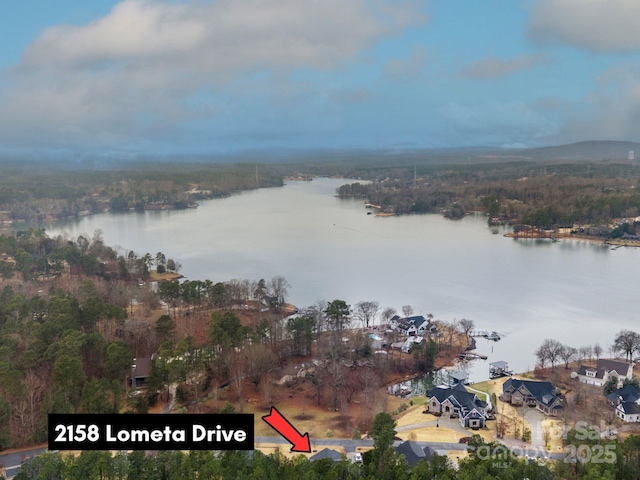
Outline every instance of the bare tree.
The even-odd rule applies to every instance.
[[[309,314],[314,318],[317,332],[321,332],[327,330],[326,322],[326,318],[325,311],[328,305],[327,301],[321,300],[317,300],[315,304],[309,307]]]
[[[363,327],[368,328],[370,323],[375,324],[375,319],[380,309],[378,301],[361,301],[356,304],[355,315],[358,320],[362,323]]]
[[[281,276],[275,276],[268,282],[267,286],[268,294],[274,299],[276,308],[277,309],[281,308],[286,302],[289,290],[291,286],[285,278]]]
[[[569,367],[568,366],[571,361],[574,360],[577,354],[577,349],[574,348],[567,345],[562,345],[561,347],[560,356],[564,362],[565,364],[565,368],[568,369]]]
[[[230,384],[235,391],[241,412],[243,411],[243,402],[244,380],[246,373],[246,363],[245,358],[233,349],[230,349],[224,352],[222,361],[229,375],[229,380]]]
[[[464,319],[464,318],[459,321],[459,325],[461,329],[463,334],[469,339],[469,335],[473,330],[475,326],[474,321],[470,319]]]
[[[546,363],[549,359],[549,355],[547,350],[544,346],[544,343],[542,346],[538,347],[538,348],[535,352],[536,357],[537,357],[540,368],[544,369]]]
[[[348,370],[347,369],[338,358],[333,358],[326,362],[326,370],[332,394],[332,405],[334,410],[336,410],[338,405],[338,400],[341,393],[346,384]]]
[[[260,389],[262,393],[265,408],[271,407],[272,403],[274,385],[272,379],[267,375],[261,379],[260,384]]]
[[[264,345],[259,343],[254,343],[250,345],[246,345],[243,351],[246,362],[246,369],[248,377],[257,389],[261,381],[267,374],[271,370],[277,366],[277,358],[275,354]]]
[[[553,369],[555,369],[555,365],[561,356],[563,349],[563,345],[556,340],[552,339],[545,339],[543,343],[536,352],[536,356],[537,356],[541,364],[544,369],[542,360],[543,358],[547,360],[551,363]]]
[[[441,322],[442,331],[444,343],[444,345],[447,349],[453,346],[454,340],[456,334],[459,330],[459,321],[455,320],[448,322]]]
[[[403,305],[402,307],[402,311],[404,316],[407,317],[411,316],[413,313],[413,308],[409,305]]]
[[[593,347],[593,352],[596,357],[596,359],[600,359],[601,356],[603,352],[603,350],[599,343],[595,343]]]
[[[625,357],[629,362],[632,358],[634,353],[639,349],[640,345],[640,336],[638,333],[628,330],[622,329],[616,336],[614,340],[614,344],[617,350],[625,353]]]
[[[388,324],[389,320],[396,314],[396,310],[391,307],[387,307],[382,311],[381,316],[385,324]]]
[[[580,346],[578,350],[578,354],[579,360],[585,360],[589,358],[590,354],[590,346]]]

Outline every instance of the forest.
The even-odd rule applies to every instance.
[[[360,197],[377,206],[382,213],[395,214],[428,213],[444,213],[452,218],[460,218],[466,212],[485,212],[490,222],[524,224],[546,229],[561,225],[608,225],[615,219],[636,218],[640,213],[640,194],[637,190],[640,179],[640,168],[630,164],[568,164],[562,163],[540,164],[519,162],[468,166],[406,169],[404,175],[371,177],[371,182],[346,184],[337,190],[341,197]]]
[[[110,211],[138,211],[146,209],[177,209],[197,206],[198,200],[222,197],[247,189],[282,186],[285,178],[311,178],[315,176],[334,176],[359,180],[344,185],[338,191],[339,196],[360,198],[379,207],[379,212],[387,214],[442,213],[452,218],[460,218],[469,212],[485,212],[493,223],[523,224],[546,229],[561,225],[608,225],[613,219],[634,218],[640,215],[640,165],[619,155],[597,159],[618,145],[585,142],[576,146],[503,152],[416,151],[393,154],[377,152],[361,152],[321,154],[311,152],[270,157],[266,155],[221,161],[207,159],[118,161],[83,164],[64,162],[54,167],[46,162],[3,162],[4,173],[0,180],[0,222],[9,223],[43,221]]]
[[[381,413],[375,417],[371,435],[374,441],[374,448],[363,455],[363,464],[353,463],[345,459],[339,462],[328,459],[310,461],[303,456],[289,458],[278,452],[266,456],[257,450],[249,453],[241,451],[214,452],[210,451],[162,451],[150,456],[141,451],[113,454],[102,451],[85,451],[78,456],[55,453],[42,454],[23,466],[17,475],[15,480],[39,479],[98,480],[179,480],[187,478],[216,479],[334,479],[350,480],[367,479],[396,480],[440,479],[450,480],[503,479],[613,479],[626,480],[640,478],[640,437],[630,437],[619,443],[592,438],[586,443],[570,431],[568,443],[583,448],[609,447],[613,460],[597,462],[579,460],[574,457],[573,461],[554,460],[544,461],[517,457],[502,445],[494,442],[487,443],[479,436],[472,437],[468,444],[469,455],[454,466],[448,457],[434,454],[428,462],[422,460],[410,466],[405,456],[398,454],[392,445],[395,423],[389,414]]]
[[[254,281],[233,279],[215,283],[209,280],[174,280],[181,263],[160,252],[142,255],[105,246],[99,231],[91,238],[49,238],[42,229],[29,229],[12,235],[0,234],[0,273],[3,285],[0,294],[0,447],[7,448],[36,444],[46,441],[46,413],[145,413],[157,403],[174,397],[181,412],[244,411],[247,395],[260,399],[252,408],[269,409],[276,394],[290,396],[293,391],[305,391],[311,404],[346,412],[357,405],[360,415],[345,416],[341,421],[344,436],[370,429],[374,414],[385,409],[388,395],[381,386],[384,381],[416,371],[430,372],[438,357],[458,354],[459,325],[454,322],[439,322],[443,334],[406,354],[373,355],[370,336],[353,326],[368,326],[378,315],[387,320],[396,312],[391,308],[381,309],[376,301],[361,301],[352,307],[342,300],[320,301],[291,317],[296,308],[286,303],[290,284],[281,276]],[[129,382],[133,358],[153,358],[151,370],[142,396]],[[305,378],[291,378],[278,387],[276,373],[311,359],[315,362]]]

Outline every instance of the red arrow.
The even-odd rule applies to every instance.
[[[270,414],[262,417],[262,419],[284,438],[292,444],[291,452],[303,452],[310,453],[311,451],[310,442],[308,433],[301,435],[299,431],[274,407],[271,407]]]

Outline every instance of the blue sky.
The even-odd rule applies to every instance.
[[[299,148],[363,148],[490,146],[539,146],[598,139],[640,141],[640,3],[636,0],[212,0],[91,0],[30,0],[3,4],[0,19],[0,144],[5,151],[175,154],[221,152],[278,147]]]

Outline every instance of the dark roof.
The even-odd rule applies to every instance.
[[[337,462],[341,461],[343,457],[341,453],[332,449],[325,448],[308,459],[312,461],[324,459],[330,459]]]
[[[631,402],[637,402],[640,398],[640,389],[632,385],[628,385],[620,389],[614,390],[611,394],[607,395],[607,399],[613,403],[618,403],[619,399],[621,399],[622,403]]]
[[[137,377],[137,378],[150,376],[151,369],[152,363],[151,358],[138,358],[133,360],[132,371],[132,377]]]
[[[415,325],[414,323],[409,321],[406,319],[401,319],[397,321],[398,326],[402,329],[407,330],[414,326],[415,329]]]
[[[640,405],[634,402],[626,402],[621,404],[621,406],[625,414],[640,414]]]
[[[404,455],[406,459],[408,464],[412,467],[421,460],[430,460],[432,453],[430,447],[421,447],[418,443],[410,441],[406,441],[395,447],[395,449],[398,455]]]
[[[547,406],[552,404],[558,397],[557,390],[552,383],[548,382],[535,381],[515,379],[516,378],[509,378],[503,385],[503,392],[512,387],[514,391],[515,391],[523,387],[530,392],[532,397],[537,401]]]
[[[436,397],[440,403],[450,398],[452,402],[463,409],[463,416],[466,416],[472,409],[482,409],[486,408],[486,403],[480,400],[475,394],[468,392],[462,384],[458,383],[454,387],[446,388],[434,388],[426,394],[430,397]]]
[[[627,374],[629,368],[632,364],[623,360],[619,359],[610,360],[606,359],[597,359],[597,367],[605,370],[608,372],[614,371],[619,374],[623,375]]]
[[[595,371],[595,377],[589,377],[592,378],[603,379],[605,374],[605,370],[604,369],[587,366],[581,365],[580,366],[578,370],[578,374],[582,376],[587,376],[587,371]]]
[[[416,326],[417,328],[423,324],[426,320],[424,316],[420,315],[416,316],[414,316],[406,317],[405,320],[410,322]]]

